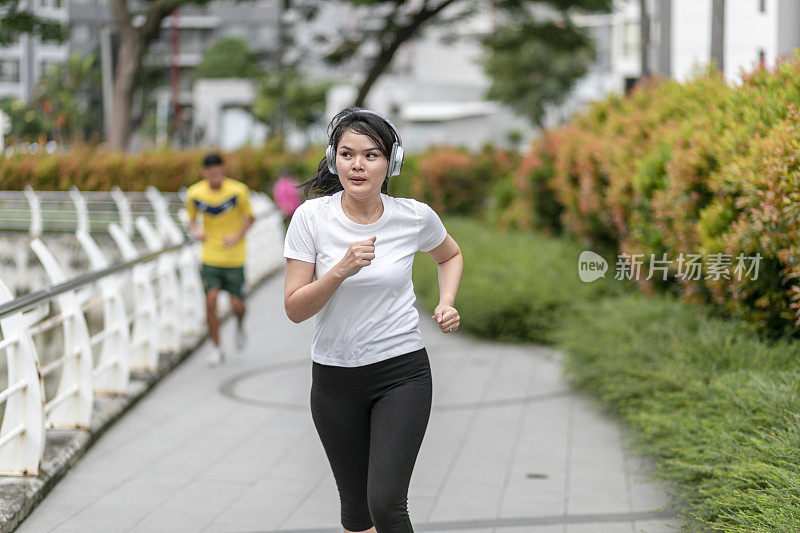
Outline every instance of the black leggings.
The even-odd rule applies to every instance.
[[[432,381],[427,351],[423,348],[413,352],[361,367],[338,367],[314,363],[312,373],[311,406],[312,416],[333,472],[340,495],[342,526],[351,531],[364,531],[374,525],[379,533],[413,533],[407,509],[407,494],[412,472],[430,415],[432,392]]]

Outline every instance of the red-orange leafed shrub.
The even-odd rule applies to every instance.
[[[574,125],[568,125],[551,134],[559,137],[559,151],[554,155],[553,164],[553,177],[551,182],[557,198],[563,209],[561,222],[565,229],[577,237],[586,240],[594,236],[585,212],[586,202],[581,202],[581,190],[586,188],[586,176],[581,174],[581,170],[585,170],[587,165],[581,165],[581,145],[588,141],[589,135]]]
[[[475,169],[474,156],[465,151],[449,147],[433,148],[419,158],[418,174],[412,177],[411,191],[415,198],[428,204],[437,212],[470,213],[475,211],[476,205],[484,202],[486,189],[484,180]]]
[[[0,187],[6,190],[19,190],[28,185],[37,190],[66,190],[73,185],[84,191],[107,190],[116,185],[125,190],[142,190],[151,185],[165,192],[175,191],[182,187],[189,186],[202,178],[200,171],[202,159],[206,152],[198,150],[177,152],[165,150],[128,154],[102,151],[86,147],[79,147],[67,153],[59,154],[17,155],[10,157],[0,157]],[[268,146],[260,148],[244,148],[224,155],[228,176],[246,182],[253,190],[270,190],[271,185],[281,172],[285,170],[304,181],[314,172],[321,154],[313,150],[299,154],[278,151]]]
[[[507,204],[499,206],[498,224],[501,230],[514,229],[534,229],[534,218],[538,211],[534,206],[534,188],[537,184],[534,177],[545,167],[543,155],[540,151],[540,142],[535,142],[531,147],[527,154],[521,158],[515,170],[509,183]],[[545,183],[552,176],[552,171],[543,179]]]
[[[625,253],[665,254],[674,261],[683,253],[701,253],[705,267],[712,254],[754,254],[761,248],[766,254],[761,263],[762,280],[705,279],[678,279],[674,262],[671,280],[660,284],[690,299],[714,301],[734,314],[747,317],[756,327],[779,332],[800,317],[800,273],[797,269],[800,247],[795,240],[800,213],[792,187],[800,183],[793,166],[798,146],[793,146],[797,113],[788,116],[790,102],[800,102],[800,51],[769,69],[760,69],[744,77],[742,85],[730,86],[716,72],[701,72],[687,83],[657,79],[637,87],[629,97],[611,96],[595,104],[566,125],[546,134],[546,139],[559,145],[548,161],[540,145],[535,144],[517,171],[515,186],[523,200],[509,203],[509,209],[528,204],[534,210],[533,221],[542,216],[542,205],[536,203],[533,188],[519,180],[519,176],[530,175],[552,163],[552,170],[547,180],[564,229],[588,245],[609,245]]]
[[[800,172],[800,112],[792,105],[790,114],[763,137],[759,135],[753,139],[750,156],[737,158],[729,167],[731,174],[740,180],[743,192],[736,200],[736,207],[739,211],[738,217],[724,237],[724,248],[732,255],[744,254],[750,256],[760,255],[758,278],[745,277],[718,284],[714,293],[717,299],[724,302],[731,312],[745,316],[758,327],[771,330],[785,330],[791,325],[800,325],[800,290],[798,286],[800,275]]]
[[[495,192],[500,211],[496,219],[500,229],[535,229],[547,234],[556,234],[561,232],[561,215],[563,210],[552,180],[554,173],[554,156],[559,153],[561,140],[565,138],[560,130],[544,131],[541,137],[532,142],[527,152],[521,157],[506,184],[499,192]],[[498,197],[505,196],[505,202]]]

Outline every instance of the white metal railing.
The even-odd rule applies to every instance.
[[[168,198],[152,187],[144,193],[82,193],[74,188],[67,194],[37,193],[29,189],[23,193],[0,192],[0,226],[27,223],[31,250],[42,266],[50,286],[17,298],[0,278],[0,354],[5,353],[7,385],[0,393],[3,420],[0,429],[0,474],[37,475],[44,452],[45,428],[88,428],[95,394],[127,394],[131,371],[157,371],[160,353],[176,352],[199,338],[205,330],[205,303],[199,275],[199,244],[186,239],[185,191]],[[256,221],[248,234],[248,258],[245,266],[248,282],[256,282],[282,264],[283,223],[280,213],[265,194],[250,193]],[[43,229],[55,223],[73,233],[91,267],[91,271],[71,279],[42,237]],[[96,240],[98,212],[123,261],[113,264]],[[36,342],[58,347],[57,355],[43,362]],[[72,222],[49,203],[57,203],[64,212],[68,201],[71,206]],[[148,251],[143,254],[134,243],[134,237],[143,241]],[[28,208],[1,209],[15,202]],[[91,204],[104,203],[103,209],[92,210]]]

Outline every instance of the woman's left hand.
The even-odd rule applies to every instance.
[[[451,306],[443,304],[439,304],[435,309],[432,318],[437,321],[437,323],[443,333],[450,333],[455,331],[458,329],[460,322],[460,316],[457,310]]]

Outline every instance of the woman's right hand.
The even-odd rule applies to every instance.
[[[346,278],[357,274],[363,267],[368,266],[375,257],[375,247],[376,235],[367,240],[354,242],[350,246],[342,259],[337,265],[342,276]]]

